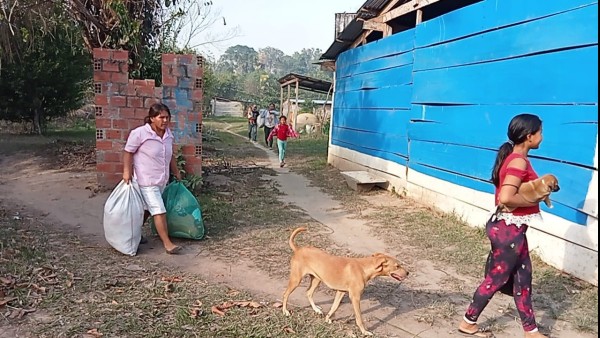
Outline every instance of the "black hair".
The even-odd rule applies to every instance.
[[[144,123],[148,124],[151,123],[151,118],[153,118],[160,115],[161,112],[167,112],[169,116],[170,117],[171,117],[171,113],[169,108],[164,104],[160,103],[154,103],[149,109],[148,116],[145,117],[144,122]]]
[[[521,114],[512,118],[509,124],[507,133],[508,141],[502,144],[498,150],[493,169],[492,168],[491,179],[495,186],[499,186],[499,172],[502,165],[506,158],[512,153],[514,146],[522,143],[527,140],[527,136],[539,132],[542,126],[542,121],[538,116],[531,114]]]

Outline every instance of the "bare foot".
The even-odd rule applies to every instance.
[[[542,334],[538,331],[534,332],[526,332],[525,334],[525,338],[548,338],[547,336]]]

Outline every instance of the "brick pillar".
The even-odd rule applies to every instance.
[[[94,84],[95,96],[97,177],[99,186],[110,189],[122,179],[122,157],[124,145],[131,130],[142,125],[151,105],[162,100],[170,109],[173,116],[171,128],[175,138],[175,151],[181,145],[187,162],[186,172],[200,175],[202,146],[201,142],[202,118],[201,104],[202,98],[203,60],[201,56],[167,54],[163,55],[162,73],[163,77],[163,88],[155,87],[155,80],[128,80],[128,52],[121,50],[94,49]]]
[[[128,52],[120,50],[94,49],[93,53],[94,59],[94,80],[96,127],[96,142],[97,172],[98,184],[103,187],[113,187],[122,177],[122,150],[124,142],[124,132],[128,126],[123,120],[123,116],[127,101],[126,96],[128,80]]]
[[[181,147],[186,161],[186,172],[201,175],[202,136],[202,116],[201,103],[203,95],[203,60],[202,56],[186,55],[164,54],[162,60],[163,102],[170,108],[172,115],[172,129],[175,139],[176,148]]]

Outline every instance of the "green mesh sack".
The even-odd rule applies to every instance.
[[[174,181],[166,187],[162,195],[163,200],[165,204],[169,237],[174,237],[200,240],[205,234],[200,205],[195,196],[180,182]],[[156,227],[152,218],[150,222],[152,232],[156,234]]]

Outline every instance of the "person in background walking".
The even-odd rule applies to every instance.
[[[287,137],[298,137],[298,134],[294,130],[291,125],[288,125],[286,116],[281,116],[279,119],[279,124],[276,125],[268,136],[268,140],[272,142],[273,137],[277,136],[277,145],[279,154],[280,166],[282,168],[285,164],[284,160],[287,146]]]
[[[258,109],[256,105],[251,105],[248,110],[247,116],[248,120],[248,135],[249,141],[257,142],[257,130],[258,128],[257,121],[259,114],[259,113]]]
[[[265,114],[264,123],[265,142],[268,147],[272,149],[273,145],[273,141],[272,137],[269,141],[269,136],[277,124],[280,113],[275,110],[275,103],[270,103],[267,110]]]

